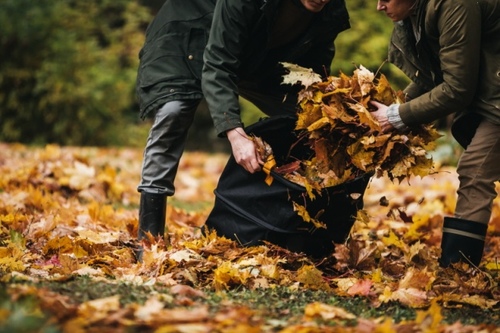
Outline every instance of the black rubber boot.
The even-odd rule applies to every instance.
[[[154,237],[164,237],[165,229],[166,207],[166,195],[162,194],[156,194],[141,192],[139,212],[139,217],[138,240],[142,240],[149,231]],[[136,251],[136,256],[138,262],[142,261],[143,248],[139,247]]]
[[[484,246],[487,229],[487,224],[480,223],[463,219],[450,217],[445,217],[444,221],[441,248],[441,256],[439,263],[441,267],[447,267],[451,264],[461,261],[471,263],[476,266],[480,264],[483,253]]]

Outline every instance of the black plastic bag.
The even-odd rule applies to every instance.
[[[323,189],[322,193],[313,200],[309,199],[304,187],[288,180],[276,173],[271,173],[274,179],[271,185],[267,185],[265,181],[266,175],[263,171],[251,174],[238,165],[231,154],[227,164],[220,177],[215,193],[215,204],[206,222],[207,228],[216,230],[217,234],[234,240],[245,246],[259,245],[265,240],[295,252],[303,252],[314,257],[325,257],[333,251],[335,243],[341,243],[345,241],[352,227],[358,210],[363,208],[363,195],[372,174],[368,174],[340,185]],[[310,158],[313,153],[307,143],[299,141],[295,126],[296,118],[281,116],[266,118],[246,128],[246,132],[262,138],[272,147],[277,165],[283,165],[296,159],[301,160]],[[316,229],[312,223],[307,223],[293,210],[293,202],[305,206],[311,217],[316,217],[328,227]]]

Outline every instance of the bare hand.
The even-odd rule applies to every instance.
[[[376,119],[379,123],[383,133],[387,132],[393,129],[392,125],[388,120],[387,116],[387,112],[388,106],[385,105],[381,103],[374,101],[370,101],[371,104],[377,108],[377,110],[375,111],[370,112]]]
[[[257,152],[256,147],[253,140],[247,136],[243,128],[240,127],[227,131],[227,136],[231,144],[232,152],[235,159],[237,163],[250,173],[254,173],[261,170],[261,167],[264,163],[260,156]]]

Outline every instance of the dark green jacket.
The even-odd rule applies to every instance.
[[[243,81],[249,81],[260,87],[263,92],[276,95],[283,87],[278,62],[288,62],[312,69],[321,74],[329,74],[329,69],[335,53],[334,41],[338,34],[350,27],[348,13],[343,0],[333,0],[317,15],[308,31],[293,42],[276,50],[271,50],[268,44],[271,26],[280,0],[218,0],[214,14],[213,23],[204,57],[202,87],[218,134],[222,135],[228,130],[241,126],[240,111],[238,96],[238,84]]]
[[[410,19],[395,24],[389,48],[389,60],[401,69],[413,81],[405,90],[411,100],[400,106],[400,115],[404,123],[409,126],[426,123],[456,112],[453,134],[462,145],[466,146],[475,131],[479,115],[496,124],[500,123],[500,0],[417,0],[413,26]]]
[[[136,91],[140,107],[140,114],[143,119],[149,112],[158,108],[169,100],[186,99],[202,99],[201,82],[201,74],[203,63],[203,53],[208,39],[211,22],[216,0],[167,0],[147,29],[145,43],[139,54],[140,62],[136,85]]]

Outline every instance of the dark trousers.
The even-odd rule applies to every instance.
[[[142,192],[162,194],[169,196],[173,195],[175,191],[174,182],[177,172],[180,160],[183,153],[189,128],[193,121],[196,109],[201,100],[176,100],[168,102],[158,109],[154,117],[154,121],[149,133],[143,155],[143,159],[140,184],[137,191]]]
[[[494,124],[484,119],[479,125],[473,138],[461,157],[457,168],[460,184],[457,192],[458,194],[455,215],[458,218],[478,222],[484,224],[488,224],[491,216],[492,204],[497,195],[495,188],[495,182],[500,180],[500,125]]]

